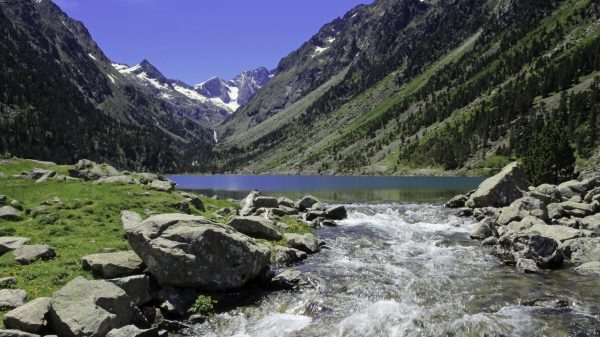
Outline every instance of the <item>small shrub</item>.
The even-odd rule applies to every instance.
[[[206,295],[199,295],[194,304],[190,307],[189,312],[193,314],[205,315],[207,316],[213,314],[214,306],[217,302],[213,300],[210,296]]]

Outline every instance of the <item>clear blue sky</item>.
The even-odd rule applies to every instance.
[[[296,49],[318,31],[323,25],[344,14],[358,4],[373,2],[371,0],[80,0],[53,0],[72,17],[83,22],[99,45],[113,61],[134,65],[146,58],[168,77],[182,80],[190,84],[196,84],[214,76],[230,79],[241,71],[263,66],[274,68],[282,57]]]

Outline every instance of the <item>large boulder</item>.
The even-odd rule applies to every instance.
[[[19,214],[18,210],[11,206],[2,206],[4,207],[0,207],[0,220],[15,221],[19,221],[23,219],[23,217]]]
[[[582,198],[587,194],[587,191],[592,189],[596,187],[598,183],[597,179],[585,179],[581,181],[573,180],[562,183],[556,187],[557,189],[562,196],[563,200],[568,200],[575,196],[578,196]]]
[[[0,237],[0,255],[1,255],[7,252],[18,248],[28,243],[30,240],[29,238],[19,237]]]
[[[241,217],[242,216],[248,216],[252,215],[256,211],[258,207],[256,207],[255,203],[255,199],[256,199],[260,196],[260,192],[257,190],[252,190],[248,195],[240,204],[242,208],[240,212]]]
[[[43,244],[39,244],[37,245],[24,245],[14,250],[12,253],[16,262],[24,265],[29,264],[35,261],[40,260],[46,260],[54,258],[56,254],[55,250],[51,246]]]
[[[50,298],[38,298],[5,314],[4,319],[4,323],[7,328],[12,329],[20,330],[31,333],[40,333],[47,325],[47,318],[50,308]]]
[[[303,235],[291,233],[285,233],[284,237],[289,247],[311,254],[317,253],[320,249],[319,242],[315,236],[311,234],[305,234]]]
[[[131,229],[139,224],[142,220],[142,219],[141,215],[135,212],[124,210],[122,210],[120,216],[123,227],[126,231]]]
[[[85,180],[97,180],[101,178],[112,176],[118,176],[122,174],[113,167],[107,164],[99,164],[92,161],[86,159],[82,159],[69,170],[69,174],[71,177],[84,179]]]
[[[27,295],[25,291],[20,289],[0,289],[0,310],[5,309],[13,309],[21,306],[25,304],[25,300]]]
[[[478,189],[473,193],[465,204],[467,207],[474,208],[489,207],[487,206],[498,207],[502,207],[507,206],[517,199],[521,198],[528,187],[527,176],[521,165],[517,162],[513,162],[502,169],[502,171],[496,175],[487,179],[481,183]]]
[[[493,223],[488,217],[477,224],[475,226],[470,232],[469,235],[471,239],[484,240],[490,237],[494,236],[495,233]]]
[[[143,322],[145,320],[139,310],[121,288],[109,282],[103,281],[91,281],[78,277],[53,294],[51,301],[50,320],[51,326],[56,333],[62,337],[103,337],[111,330],[135,323]]]
[[[565,255],[574,263],[582,263],[594,261],[600,261],[600,238],[574,238],[576,239],[567,240],[563,243]]]
[[[575,268],[575,271],[579,274],[583,275],[590,276],[600,277],[600,262],[598,261],[594,261],[592,262],[588,262],[581,265]]]
[[[169,192],[173,190],[175,186],[175,183],[169,180],[158,180],[158,179],[151,182],[150,186],[152,189],[165,192]]]
[[[281,233],[276,229],[274,221],[258,216],[238,216],[230,219],[227,225],[232,227],[242,233],[255,238],[260,238],[270,240],[280,240],[282,237]]]
[[[278,208],[279,204],[277,198],[273,197],[263,196],[259,196],[254,199],[254,206],[257,208]]]
[[[128,240],[135,251],[146,264],[149,270],[161,285],[170,285],[178,287],[187,287],[218,291],[238,288],[266,272],[269,268],[270,251],[266,246],[226,225],[217,224],[203,217],[180,214],[153,215],[127,232]]]
[[[144,269],[144,264],[138,255],[131,251],[122,251],[124,252],[106,253],[95,254],[84,256],[82,260],[83,269],[90,270],[95,274],[103,278],[109,279],[129,276],[141,273]]]
[[[507,207],[503,208],[501,213],[496,221],[498,225],[505,225],[513,221],[519,221],[528,216],[534,216],[542,220],[547,221],[548,219],[548,212],[545,203],[539,199],[532,197],[526,197],[528,196],[516,200]]]

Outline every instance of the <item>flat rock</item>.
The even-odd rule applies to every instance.
[[[581,265],[575,268],[575,271],[579,274],[583,275],[590,276],[600,277],[600,261],[594,261],[592,262],[588,262]]]
[[[282,237],[281,233],[276,229],[274,221],[258,216],[238,216],[230,219],[227,224],[238,231],[251,237],[272,240],[280,240]]]
[[[50,298],[37,298],[5,314],[4,319],[4,323],[7,328],[19,330],[31,333],[39,333],[46,327],[48,323],[46,319],[50,309]]]
[[[230,226],[215,223],[203,217],[180,214],[161,214],[150,217],[128,232],[128,240],[134,250],[143,260],[160,285],[195,288],[213,291],[235,289],[262,275],[268,270],[270,259],[270,249],[252,238],[239,232]]]
[[[19,221],[23,219],[23,217],[19,214],[18,210],[11,206],[2,206],[4,207],[0,207],[0,218],[1,220],[14,221]]]
[[[7,252],[18,248],[30,242],[30,238],[18,237],[0,237],[0,255],[1,255]]]
[[[259,196],[254,199],[254,206],[257,208],[263,208],[261,207],[268,208],[278,208],[279,204],[277,198],[273,197],[263,196]]]
[[[15,261],[21,264],[29,264],[37,260],[46,260],[54,258],[56,254],[55,250],[51,246],[43,244],[39,244],[37,245],[24,245],[14,250],[12,253],[14,257]]]
[[[120,175],[118,176],[114,176],[102,178],[99,179],[94,183],[100,185],[108,184],[125,185],[130,184],[135,185],[140,184],[140,182],[132,177],[130,176],[124,175]]]
[[[514,201],[522,197],[528,187],[527,180],[527,176],[521,165],[517,162],[513,162],[502,169],[502,171],[496,175],[487,179],[479,185],[478,189],[471,195],[465,206],[473,208],[478,208],[491,206],[494,207],[502,207],[510,205]]]
[[[144,264],[141,258],[134,251],[124,251],[122,252],[94,254],[82,257],[82,260],[84,269],[90,270],[96,274],[103,278],[109,279],[129,276],[141,273],[144,269]]]
[[[0,337],[40,337],[40,335],[35,334],[22,331],[18,330],[8,329],[4,330],[0,330]],[[48,336],[46,337],[51,337],[49,336]]]
[[[0,309],[13,309],[21,306],[25,304],[25,300],[27,295],[25,291],[20,289],[0,289]]]
[[[304,234],[304,235],[289,233],[284,234],[284,238],[288,244],[289,247],[302,251],[309,254],[313,254],[321,250],[320,249],[319,242],[315,236],[311,234]]]
[[[91,281],[78,277],[53,294],[51,301],[50,322],[54,332],[63,337],[73,337],[104,336],[111,330],[145,320],[139,310],[130,300],[125,291],[110,282],[102,281]]]
[[[130,297],[131,301],[139,307],[151,301],[152,300],[151,293],[150,277],[146,275],[136,275],[132,276],[106,280],[118,286],[126,292],[126,294]]]
[[[563,242],[571,239],[583,237],[588,237],[593,235],[593,233],[589,231],[585,230],[579,230],[564,226],[536,224],[530,228],[527,232],[532,232],[540,233],[542,236],[549,237],[559,242]]]
[[[174,183],[170,181],[158,180],[154,180],[150,185],[151,188],[155,190],[161,191],[168,192],[172,191],[174,188]]]
[[[141,329],[133,325],[128,325],[118,329],[114,329],[109,332],[105,337],[158,337],[158,328],[145,329]]]

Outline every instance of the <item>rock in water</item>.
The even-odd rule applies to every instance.
[[[335,206],[326,210],[324,215],[326,219],[337,220],[343,220],[347,218],[347,212],[345,207],[341,205],[337,206]]]
[[[581,265],[575,268],[576,272],[582,275],[600,277],[600,261],[591,261],[593,262],[588,262]]]
[[[38,298],[5,314],[4,321],[5,325],[7,328],[20,330],[32,333],[39,333],[47,324],[46,317],[50,309],[50,298]]]
[[[215,291],[239,288],[267,271],[269,266],[270,258],[270,251],[266,246],[226,225],[216,224],[203,217],[180,214],[163,214],[150,217],[128,232],[128,240],[135,251],[145,262],[149,270],[156,278],[161,285],[196,288]]]
[[[275,255],[275,263],[279,265],[290,265],[301,261],[307,258],[309,256],[304,252],[293,248],[289,248],[280,246],[276,246],[274,249]]]
[[[533,260],[539,268],[543,269],[560,267],[564,261],[564,256],[562,248],[559,242],[551,238],[534,233],[530,234],[522,233],[518,233],[502,237],[499,241],[499,245],[508,255],[512,255],[513,262],[517,262],[520,258]]]
[[[240,217],[235,217],[230,220],[227,225],[232,227],[238,231],[249,236],[256,238],[260,238],[270,240],[279,240],[283,237],[275,227],[275,222],[271,220],[268,220],[263,217],[257,216],[246,216],[248,217],[238,216]]]
[[[513,162],[502,169],[502,171],[496,175],[487,179],[481,183],[479,187],[469,198],[465,205],[472,208],[479,208],[491,206],[494,207],[502,207],[507,206],[517,199],[521,198],[528,187],[527,176],[521,165],[517,162]]]
[[[302,235],[298,234],[286,233],[288,234],[284,234],[284,237],[290,247],[296,249],[303,251],[309,254],[313,254],[320,251],[319,241],[311,234],[306,234]]]
[[[139,310],[131,301],[123,290],[110,282],[102,281],[90,281],[78,276],[54,294],[51,299],[50,322],[53,329],[59,336],[70,337],[99,337],[104,336],[111,330],[145,320]]]
[[[123,252],[96,254],[89,255],[82,258],[82,262],[84,269],[91,270],[96,274],[104,278],[115,278],[129,276],[141,273],[144,269],[143,261],[132,251],[125,251]]]
[[[109,332],[105,337],[158,337],[158,328],[144,329],[146,330],[140,329],[133,325],[129,325],[118,329],[114,329]]]
[[[457,195],[446,203],[444,206],[447,208],[460,208],[464,207],[466,202],[468,199],[469,198],[465,195]]]
[[[295,207],[301,211],[304,211],[310,209],[314,204],[319,203],[320,203],[319,200],[312,196],[306,196],[299,200],[295,203]]]

